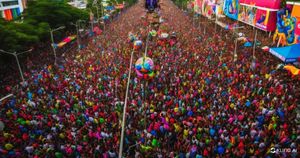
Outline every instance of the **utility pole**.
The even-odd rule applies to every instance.
[[[52,44],[51,45],[53,49],[54,56],[55,60],[54,58],[54,64],[57,65],[57,60],[56,62],[57,59],[56,50],[54,41],[53,32],[60,30],[65,28],[65,26],[62,26],[57,28],[52,30],[51,28],[50,30],[51,40]]]

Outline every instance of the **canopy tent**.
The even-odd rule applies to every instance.
[[[292,63],[297,61],[298,59],[299,61],[300,55],[300,44],[295,44],[293,45],[284,47],[276,48],[270,48],[270,53],[271,53],[286,63]]]

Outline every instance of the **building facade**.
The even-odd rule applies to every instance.
[[[18,17],[19,17],[26,7],[27,0],[0,0],[0,14],[4,19],[8,20],[12,20],[17,18]]]

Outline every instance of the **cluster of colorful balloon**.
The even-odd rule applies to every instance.
[[[142,44],[143,44],[141,40],[138,40],[134,41],[134,49],[137,50],[141,48]]]
[[[156,30],[153,30],[149,32],[149,34],[151,37],[155,37],[157,34]]]
[[[128,37],[128,42],[134,42],[136,39],[136,37],[133,33],[129,32]]]
[[[148,57],[142,57],[140,58],[136,61],[135,66],[136,73],[139,78],[147,79],[151,79],[154,78],[155,75],[154,70],[154,64],[152,59]]]
[[[169,36],[169,34],[167,33],[161,33],[159,37],[161,39],[167,39]]]

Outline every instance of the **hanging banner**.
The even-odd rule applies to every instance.
[[[199,14],[202,14],[201,9],[202,11],[202,1],[204,0],[195,0],[194,5],[194,11]]]
[[[239,0],[225,0],[224,5],[224,14],[230,18],[236,20],[238,20],[238,12],[239,4]]]
[[[224,5],[224,0],[217,0],[216,3],[216,7],[217,5],[216,10],[217,11],[215,11],[218,16],[221,16],[222,15],[223,17],[224,13],[223,7]]]
[[[214,0],[203,0],[202,5],[202,7],[201,14],[206,17],[211,18],[215,11],[216,5],[216,1]]]
[[[69,36],[64,39],[62,40],[64,41],[59,42],[61,43],[55,44],[55,45],[60,48],[64,46],[66,44],[74,40],[75,38],[76,40],[76,35],[71,35],[73,36]]]
[[[274,31],[276,28],[276,11],[274,11],[258,9],[256,15],[256,21],[257,21],[255,25],[257,27],[263,30],[270,31]]]
[[[239,21],[241,21],[252,26],[254,26],[260,29],[267,31],[274,31],[276,28],[276,12],[279,10],[280,6],[280,0],[263,0],[265,1],[257,0],[239,0],[239,6],[240,4],[239,11]]]
[[[238,17],[239,21],[241,21],[249,25],[254,26],[255,26],[256,22],[256,14],[257,8],[254,6],[248,6],[241,4],[239,8],[239,12]]]
[[[287,9],[281,9],[281,10],[277,12],[277,28],[274,34],[273,39],[274,44],[276,41],[276,39],[278,39],[282,46],[291,45],[297,43],[297,37],[295,33],[296,29],[296,18],[291,16],[291,12]]]

